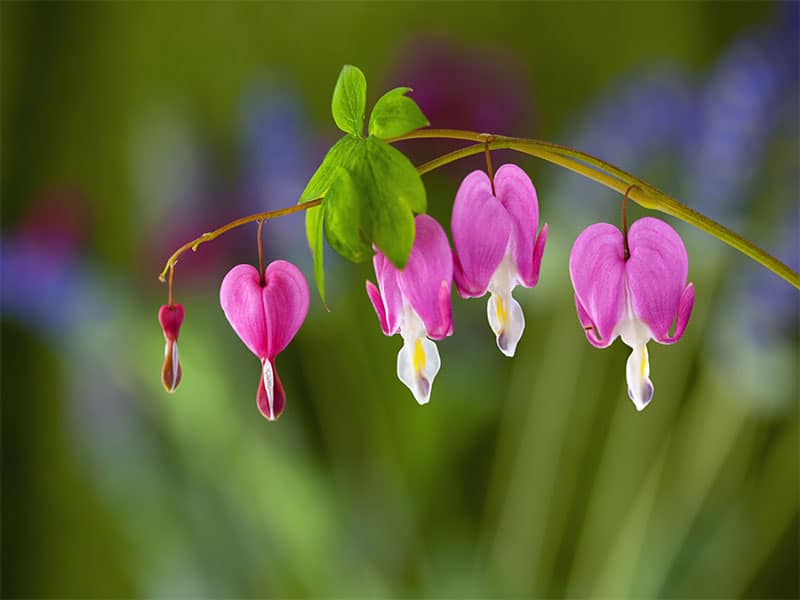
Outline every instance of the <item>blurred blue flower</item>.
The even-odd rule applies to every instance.
[[[78,193],[59,189],[46,191],[31,202],[31,207],[14,232],[2,234],[0,240],[2,285],[0,289],[0,304],[3,318],[14,320],[62,350],[77,325],[76,316],[97,317],[102,314],[102,308],[88,293],[86,269],[81,259],[86,205],[84,198]]]
[[[133,219],[136,240],[142,240],[142,269],[159,270],[167,256],[181,244],[240,216],[289,206],[296,203],[323,152],[315,152],[308,117],[302,99],[289,83],[272,76],[264,78],[243,94],[239,110],[239,145],[233,177],[226,177],[209,135],[187,107],[165,106],[140,114],[130,142],[129,162],[136,210]],[[181,281],[206,280],[209,272],[223,272],[229,264],[254,256],[254,229],[251,235],[239,232],[223,236],[214,242],[212,251],[203,250],[180,264],[176,272]],[[268,254],[292,259],[304,266],[310,265],[309,253],[305,246],[303,214],[285,216],[278,227],[269,225],[265,229],[265,247]]]
[[[258,83],[243,95],[240,109],[241,173],[238,206],[246,213],[254,213],[287,207],[297,202],[322,155],[315,151],[309,118],[302,98],[291,85],[274,80]],[[304,214],[299,213],[281,218],[280,226],[266,224],[264,242],[267,253],[300,262],[304,268],[310,264],[310,256],[305,244]]]
[[[663,163],[672,161],[683,142],[688,125],[692,98],[691,86],[687,74],[675,66],[663,65],[643,72],[624,76],[620,82],[611,86],[611,91],[590,104],[582,116],[577,119],[573,130],[566,135],[567,144],[600,157],[612,157],[615,165],[645,177],[647,171]],[[552,194],[557,200],[557,205],[569,220],[571,214],[580,214],[586,223],[609,219],[609,200],[618,196],[615,192],[598,187],[596,183],[565,171],[557,177]],[[574,227],[582,228],[580,222]]]
[[[737,395],[749,399],[753,406],[763,411],[787,410],[792,408],[797,395],[796,366],[796,333],[800,324],[800,297],[795,289],[777,276],[758,265],[748,261],[732,272],[723,283],[725,301],[718,312],[707,341],[713,368],[722,384],[738,391]],[[797,192],[800,187],[800,174],[797,169],[800,158],[800,123],[796,109],[800,93],[800,88],[796,87],[794,93],[788,95],[783,110],[775,110],[777,127],[765,148],[771,149],[765,195],[769,197],[770,204],[778,207],[768,218],[768,227],[756,230],[766,233],[769,241],[767,249],[796,271],[800,271],[800,250],[798,238],[800,231],[800,207],[797,203]]]
[[[46,375],[52,392],[30,409],[56,413],[58,423],[67,434],[81,464],[90,470],[92,476],[88,481],[99,498],[109,507],[126,507],[135,498],[138,519],[119,519],[118,524],[127,543],[147,549],[145,556],[154,556],[151,527],[141,527],[142,522],[170,523],[176,518],[172,500],[178,492],[163,457],[163,426],[154,427],[142,401],[144,385],[136,365],[140,355],[136,344],[141,288],[113,271],[105,271],[85,258],[81,215],[85,213],[85,202],[81,195],[59,191],[35,199],[29,212],[14,230],[0,235],[0,277],[0,317],[5,322],[17,324],[22,331],[44,343],[57,358],[57,371]],[[158,368],[160,335],[153,317],[154,368]],[[159,543],[170,545],[175,533],[164,529],[158,535]],[[147,569],[148,576],[142,578],[145,585],[158,578]]]
[[[787,3],[788,18],[772,26],[758,28],[750,34],[737,39],[711,70],[700,90],[693,110],[691,131],[686,140],[682,155],[684,159],[684,197],[692,198],[695,208],[736,228],[741,221],[743,205],[750,196],[756,175],[761,167],[766,144],[776,124],[777,109],[783,97],[798,84],[798,28],[791,25],[793,13],[796,21],[797,4]]]

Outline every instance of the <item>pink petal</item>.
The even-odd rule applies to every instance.
[[[428,215],[422,214],[415,218],[416,235],[407,265],[399,274],[398,281],[401,292],[425,325],[428,336],[434,339],[441,339],[452,332],[452,321],[450,295],[453,275],[453,265],[452,254],[446,234],[437,221]]]
[[[657,341],[663,344],[671,344],[677,342],[682,336],[688,323],[693,307],[695,296],[693,284],[689,283],[682,294],[679,302],[678,313],[676,317],[675,331],[672,336],[667,335],[662,337],[656,337]]]
[[[571,251],[569,263],[570,275],[574,289],[579,318],[583,327],[593,327],[586,335],[590,342],[599,347],[607,347],[615,337],[614,330],[623,313],[625,304],[624,283],[625,266],[622,233],[615,226],[605,223],[598,223],[590,226],[581,233],[576,240]],[[594,340],[588,336],[594,335]]]
[[[462,182],[456,195],[452,213],[451,226],[456,257],[456,282],[458,290],[462,297],[478,297],[485,294],[490,280],[500,264],[507,250],[512,230],[512,221],[507,211],[491,192],[491,184],[487,175],[481,171],[473,171]]]
[[[387,313],[379,290],[372,282],[368,281],[366,283],[366,290],[369,298],[378,317],[383,334],[389,336],[395,333],[390,330],[387,319]]]
[[[393,335],[399,331],[403,305],[402,296],[397,279],[399,272],[381,252],[375,248],[376,253],[373,258],[373,263],[384,310],[385,320],[385,329],[382,322],[382,329],[386,335]]]
[[[579,322],[583,327],[588,341],[594,346],[598,348],[606,348],[613,340],[613,338],[600,339],[598,336],[597,329],[595,323],[581,304],[576,293],[575,295],[575,301]]]
[[[545,237],[538,251],[538,261],[535,260],[534,246],[537,235],[539,213],[536,191],[529,177],[524,171],[514,164],[505,164],[498,169],[494,178],[496,196],[511,217],[512,227],[509,248],[509,252],[513,258],[522,282],[527,287],[532,287],[538,279],[538,273]]]
[[[264,308],[263,298],[258,271],[252,265],[242,264],[234,267],[228,272],[223,280],[220,291],[220,302],[223,310],[231,326],[250,351],[260,358],[266,358],[268,354],[268,342],[266,318]]]
[[[533,249],[533,254],[531,266],[531,271],[526,275],[519,272],[519,276],[523,285],[530,288],[536,286],[539,277],[544,248],[547,240],[548,232],[548,227],[546,223],[540,231],[536,238]]]
[[[184,308],[182,304],[173,304],[172,306],[166,305],[162,305],[159,310],[158,317],[160,324],[166,340],[177,340],[180,328],[185,316]]]
[[[309,293],[305,278],[297,267],[286,261],[278,260],[269,264],[265,271],[265,286],[263,290],[263,300],[268,336],[268,357],[272,359],[282,351],[296,334],[306,317],[309,305]]]
[[[452,335],[453,331],[452,312],[451,293],[452,281],[442,280],[439,291],[439,309],[441,317],[441,326],[435,330],[429,330],[429,336],[433,339],[440,339]]]
[[[693,288],[687,288],[688,259],[684,244],[675,230],[661,219],[646,217],[635,222],[629,229],[628,238],[630,257],[626,265],[633,312],[640,319],[647,324],[656,340],[672,343],[682,335],[691,312],[694,296]],[[669,330],[678,317],[678,323],[674,336],[669,336]]]
[[[223,280],[220,292],[220,303],[229,322],[237,334],[251,351],[260,358],[273,358],[283,350],[299,329],[307,313],[309,302],[308,290],[304,277],[297,267],[285,261],[273,261],[265,271],[265,284],[262,288],[257,269],[250,265],[238,265],[229,271]]]

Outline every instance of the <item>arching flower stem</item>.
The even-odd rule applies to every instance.
[[[476,142],[471,145],[436,158],[416,167],[419,173],[424,174],[461,159],[493,149],[509,149],[545,160],[591,179],[623,194],[644,208],[659,211],[677,218],[702,230],[744,254],[782,278],[796,288],[800,290],[800,275],[792,269],[742,236],[689,207],[629,173],[591,155],[560,145],[533,139],[519,138],[452,129],[420,129],[386,141],[391,142],[416,139],[450,139]],[[242,217],[183,245],[169,258],[158,279],[166,281],[167,270],[173,269],[179,257],[190,248],[194,252],[200,244],[211,241],[226,232],[246,223],[280,217],[320,205],[324,198],[318,198],[282,209]]]
[[[159,276],[160,281],[165,282],[167,273],[171,269],[173,269],[179,258],[182,254],[191,249],[194,253],[200,244],[212,241],[224,233],[231,230],[248,223],[267,220],[299,212],[320,205],[323,201],[322,197],[281,209],[259,213],[240,218],[230,222],[213,231],[204,233],[197,238],[188,242],[176,250],[169,258]]]
[[[792,269],[742,236],[687,206],[670,196],[625,171],[588,154],[566,147],[538,140],[503,136],[459,130],[443,129],[421,129],[390,140],[394,142],[403,140],[431,138],[472,141],[476,144],[451,152],[419,166],[418,171],[423,174],[460,159],[486,151],[486,147],[493,149],[509,149],[542,159],[575,172],[615,190],[621,194],[628,192],[628,197],[644,208],[659,211],[677,218],[698,228],[715,237],[759,263],[782,278],[796,288],[800,289],[800,275]]]

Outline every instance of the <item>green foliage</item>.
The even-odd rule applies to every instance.
[[[355,150],[358,144],[358,137],[349,135],[340,139],[327,153],[321,164],[308,183],[299,201],[304,202],[326,195],[333,182],[339,166],[350,164]],[[309,246],[313,258],[315,279],[321,298],[325,302],[323,243],[324,203],[323,205],[306,210],[306,233]]]
[[[308,210],[306,216],[306,234],[314,261],[315,280],[324,303],[325,297],[323,253],[323,230],[331,247],[348,260],[358,262],[370,259],[375,245],[398,268],[404,268],[414,240],[414,214],[426,212],[426,194],[420,176],[408,158],[381,139],[399,136],[429,123],[415,102],[405,95],[411,88],[397,88],[388,92],[378,100],[372,112],[369,124],[369,138],[362,137],[365,110],[366,82],[360,70],[352,66],[345,66],[341,72],[333,93],[332,112],[337,125],[347,133],[330,149],[301,196],[301,202],[324,196],[322,205]]]
[[[384,94],[376,103],[370,116],[369,127],[369,134],[384,139],[399,136],[419,128],[428,126],[429,122],[416,103],[405,95],[412,89],[407,87],[398,87]]]
[[[342,69],[334,89],[332,100],[332,112],[335,123],[343,132],[358,136],[363,136],[366,105],[366,78],[361,70],[351,65],[345,65]]]
[[[352,156],[352,163],[338,167],[324,202],[325,234],[332,248],[349,260],[356,262],[371,259],[373,242],[398,269],[405,266],[414,238],[414,214],[426,211],[425,190],[415,168],[403,154],[376,137],[371,136],[365,140],[357,140]]]

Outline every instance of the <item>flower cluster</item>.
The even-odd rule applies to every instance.
[[[473,171],[461,184],[454,202],[451,225],[455,252],[451,251],[445,232],[434,219],[426,215],[416,216],[416,236],[407,265],[402,271],[397,269],[378,251],[373,259],[378,287],[367,281],[367,291],[385,335],[401,334],[404,344],[398,356],[397,371],[399,379],[409,387],[418,403],[423,404],[429,402],[431,385],[440,367],[440,358],[434,341],[452,334],[451,287],[454,279],[459,293],[463,298],[482,297],[489,291],[491,295],[487,307],[488,322],[496,336],[498,348],[507,356],[513,356],[524,328],[524,318],[521,308],[510,294],[517,284],[532,288],[537,282],[547,231],[545,226],[537,237],[538,205],[535,189],[528,176],[517,166],[508,164],[500,168],[493,180],[483,171]]]
[[[537,284],[547,235],[547,224],[539,229],[539,207],[535,188],[523,169],[506,163],[494,175],[478,170],[469,174],[460,185],[453,206],[451,224],[453,250],[441,225],[426,213],[414,217],[415,237],[406,265],[400,270],[375,246],[373,262],[377,283],[366,281],[366,291],[385,336],[401,335],[403,343],[397,358],[397,377],[407,386],[419,404],[427,404],[442,361],[435,342],[453,334],[451,295],[453,283],[462,298],[488,297],[487,319],[501,353],[513,358],[526,325],[522,309],[511,293],[517,285],[532,289]],[[648,217],[636,221],[627,231],[606,223],[593,224],[580,234],[571,250],[569,266],[578,318],[591,345],[604,349],[619,337],[633,349],[625,368],[629,396],[639,411],[654,397],[646,342],[674,343],[683,335],[694,303],[694,287],[687,283],[688,261],[684,244],[674,229],[661,220]],[[279,259],[261,270],[249,265],[237,265],[223,278],[219,303],[234,331],[262,364],[256,406],[268,420],[276,420],[285,408],[286,396],[276,368],[276,359],[300,329],[309,308],[309,293],[305,279],[297,267]],[[177,351],[178,329],[184,317],[182,305],[162,306],[159,316],[167,343],[162,379],[167,391],[174,391],[182,376]]]

